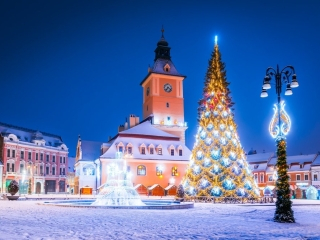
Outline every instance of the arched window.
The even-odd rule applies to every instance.
[[[83,171],[84,175],[88,176],[92,176],[95,175],[95,170],[94,166],[90,165],[86,165],[83,167]]]
[[[137,175],[139,175],[142,176],[140,175],[145,176],[146,174],[146,167],[143,165],[139,165],[137,168]]]

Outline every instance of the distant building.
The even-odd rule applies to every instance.
[[[74,167],[75,163],[75,157],[68,157],[68,168],[67,175],[66,180],[67,178],[67,192],[71,194],[75,193],[74,192],[74,187],[75,175],[75,171]]]
[[[319,152],[315,160],[312,162],[311,167],[311,177],[312,185],[316,187],[320,192],[320,157]]]
[[[68,170],[68,148],[63,142],[61,137],[57,135],[46,133],[2,123],[0,123],[0,157],[3,163],[3,172],[1,175],[2,181],[1,186],[2,192],[6,192],[9,184],[12,180],[16,180],[20,186],[20,193],[26,194],[28,190],[29,179],[31,179],[31,189],[32,193],[66,192],[66,177]]]
[[[176,187],[181,181],[185,173],[191,152],[185,145],[185,132],[188,126],[184,121],[184,112],[183,81],[186,77],[180,74],[171,60],[170,48],[163,35],[157,44],[155,51],[154,65],[149,67],[147,76],[142,80],[141,85],[143,89],[143,119],[140,123],[138,116],[130,115],[125,124],[119,126],[118,133],[115,137],[103,143],[84,141],[79,138],[77,146],[75,169],[76,169],[75,186],[75,193],[80,193],[84,188],[87,193],[91,187],[92,193],[107,181],[107,169],[110,163],[115,161],[116,153],[121,153],[127,165],[127,171],[131,173],[132,181],[137,188],[139,193],[142,188],[144,193],[171,194]]]

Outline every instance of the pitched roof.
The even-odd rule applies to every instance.
[[[303,155],[287,156],[287,164],[291,164],[294,163],[299,164],[303,164],[307,162],[308,162],[312,163],[316,156],[316,154],[310,154],[306,155]],[[270,160],[269,164],[274,165],[276,164],[277,158],[278,157],[274,157]]]
[[[179,137],[176,136],[163,131],[158,129],[152,125],[149,121],[144,121],[136,126],[124,131],[120,132],[119,135],[120,136],[126,135],[128,134],[134,136],[136,135],[137,136],[141,135],[146,136],[153,136],[167,138],[174,138],[179,141]]]
[[[311,165],[314,166],[320,166],[320,155],[317,155],[316,159],[314,161]]]
[[[81,160],[90,161],[94,161],[100,157],[101,153],[101,147],[103,143],[101,142],[91,141],[81,140],[81,144],[82,158],[78,160],[81,161]]]
[[[250,164],[260,162],[268,162],[270,158],[274,156],[274,153],[273,152],[270,152],[266,153],[261,153],[249,155],[247,155],[247,162]]]

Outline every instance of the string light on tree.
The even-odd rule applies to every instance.
[[[198,114],[198,122],[199,126],[195,139],[196,143],[193,148],[191,158],[183,183],[186,195],[198,197],[204,196],[225,197],[259,197],[259,191],[254,181],[252,174],[248,169],[248,165],[236,131],[237,127],[231,109],[234,104],[231,99],[230,95],[229,84],[226,79],[226,74],[225,65],[221,60],[221,56],[217,42],[218,39],[216,35],[215,40],[215,45],[211,57],[205,79],[203,94],[203,98],[199,101]]]

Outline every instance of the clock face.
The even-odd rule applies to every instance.
[[[169,93],[170,92],[172,91],[172,86],[171,85],[167,83],[167,84],[164,85],[164,90]]]
[[[146,90],[146,95],[149,96],[150,90],[149,86]]]

